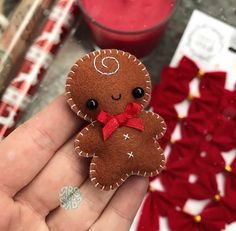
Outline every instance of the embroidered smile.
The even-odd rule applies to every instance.
[[[112,95],[111,98],[114,100],[120,100],[121,99],[121,95],[120,93],[118,97],[116,97]]]

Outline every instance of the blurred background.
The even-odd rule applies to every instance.
[[[145,65],[151,76],[154,87],[153,91],[152,110],[164,117],[169,128],[173,129],[163,140],[161,144],[167,157],[167,164],[162,174],[152,181],[168,178],[168,174],[172,174],[172,169],[168,167],[168,163],[175,163],[197,153],[203,164],[204,171],[199,170],[199,175],[192,174],[195,169],[182,170],[187,179],[185,183],[190,187],[196,183],[197,190],[206,192],[209,204],[217,202],[219,208],[226,206],[232,219],[222,222],[228,224],[235,221],[236,213],[236,205],[231,206],[231,199],[235,200],[236,152],[235,146],[236,108],[235,98],[236,94],[236,60],[235,56],[236,48],[236,34],[233,27],[236,27],[236,0],[158,0],[150,2],[163,4],[155,10],[160,12],[164,9],[171,9],[172,14],[167,12],[166,20],[161,21],[160,26],[142,30],[137,34],[111,30],[98,24],[94,18],[86,15],[85,8],[78,4],[84,1],[92,3],[112,3],[120,1],[85,0],[0,0],[0,134],[0,140],[7,136],[12,130],[30,118],[47,105],[57,96],[64,93],[65,81],[70,68],[75,62],[86,54],[98,48],[92,39],[91,28],[98,40],[109,44],[107,48],[120,48],[123,36],[128,49],[135,43],[135,51]],[[153,198],[157,200],[161,198],[158,203],[169,201],[161,196],[162,192],[158,187],[154,188],[151,181],[146,201],[148,205],[142,219],[151,229],[145,229],[141,221],[140,230],[149,231],[156,230],[152,224],[153,220],[159,222],[157,207],[151,200]],[[196,13],[192,25],[195,31],[200,28],[192,45],[195,50],[195,54],[191,54],[191,45],[186,46],[180,42],[194,10],[199,10],[227,24],[232,27],[217,22],[204,15]],[[211,147],[212,143],[217,146],[219,152],[214,154],[214,160],[206,167],[201,154],[207,155],[200,146],[204,142]],[[221,194],[219,187],[224,188],[224,180],[216,183],[218,173],[228,178],[234,187],[231,192],[230,196]],[[163,68],[171,63],[175,66],[176,75],[166,74],[164,82],[160,77]],[[200,116],[196,123],[194,116],[188,110],[185,103],[192,106],[195,98],[195,109],[204,112],[204,116]],[[201,214],[197,213],[190,222],[194,230],[200,230],[201,222]],[[194,88],[192,84],[197,78],[198,84],[205,82],[206,94],[192,95],[192,90],[205,91],[198,86]],[[177,189],[181,189],[183,181],[177,175],[173,174],[173,181]],[[187,60],[183,69],[178,64],[183,55],[189,55],[194,61]],[[181,213],[182,218],[186,218],[184,207],[180,209],[176,204],[172,204],[172,211]],[[185,71],[192,68],[198,70],[193,76],[187,79]],[[205,71],[209,70],[218,71],[221,67],[226,73],[208,75]],[[203,134],[195,134],[195,127],[205,125]],[[141,8],[140,12],[133,12],[135,16],[141,15],[141,24],[145,19],[145,15]],[[191,138],[199,138],[197,148],[192,148]],[[161,38],[155,47],[151,47],[152,39],[157,36]],[[222,130],[217,134],[219,117],[224,122]],[[203,24],[197,25],[196,14],[202,17]],[[210,172],[216,165],[218,159],[221,165],[214,173]],[[99,4],[92,4],[91,9],[99,12]],[[230,163],[221,156],[227,151],[226,157],[232,156]],[[185,34],[184,43],[192,36],[189,32]],[[201,53],[213,55],[208,59],[202,58]],[[172,182],[170,188],[164,187],[167,193],[172,192]],[[171,200],[177,195],[168,194],[167,198]],[[211,177],[212,183],[208,185],[207,177]],[[111,16],[103,18],[109,21],[114,11],[111,11]],[[196,167],[195,159],[189,165]],[[181,156],[183,149],[188,156]],[[121,1],[132,4],[133,0]],[[113,39],[118,47],[111,45]],[[121,24],[127,22],[121,17]],[[164,26],[169,18],[168,28]],[[170,221],[175,223],[175,218],[171,217]],[[159,31],[164,32],[163,36],[159,36]],[[205,228],[201,230],[220,230]],[[212,128],[207,127],[211,121]],[[166,221],[163,227],[168,227]],[[215,223],[219,224],[218,217]],[[181,48],[176,51],[179,44]],[[214,210],[216,217],[219,215]],[[209,110],[211,120],[209,121]],[[230,129],[235,131],[229,133]],[[165,8],[165,4],[170,4]],[[189,199],[188,194],[185,199]],[[165,228],[161,230],[170,230]]]
[[[194,9],[198,9],[229,24],[236,26],[236,0],[214,1],[216,0],[182,0],[173,16],[165,33],[160,42],[152,53],[152,54],[145,58],[143,61],[151,75],[153,83],[159,83],[159,77],[162,67],[169,64],[180,40],[192,13]],[[91,41],[89,31],[81,17],[77,26],[62,46],[57,56],[41,84],[35,96],[34,96],[22,117],[17,124],[19,124],[27,120],[34,114],[40,110],[56,97],[56,96],[64,92],[64,88],[65,80],[68,72],[73,63],[88,52],[94,50]]]

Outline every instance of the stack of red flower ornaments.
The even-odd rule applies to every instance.
[[[165,136],[160,142],[164,149],[169,150],[166,167],[159,176],[151,179],[151,182],[158,179],[165,190],[158,190],[151,187],[143,205],[137,230],[153,231],[159,230],[159,216],[167,217],[169,228],[173,231],[213,231],[222,230],[226,225],[236,220],[236,157],[228,164],[222,154],[236,149],[236,91],[225,90],[226,72],[208,72],[204,73],[193,61],[186,57],[183,57],[177,68],[165,67],[162,73],[160,85],[154,88],[151,104],[153,111],[159,114],[165,119],[168,128]],[[186,202],[190,199],[208,201],[199,214],[193,214],[186,207]],[[189,106],[186,117],[177,114],[176,105],[184,101],[188,101]],[[190,83],[194,81],[198,84],[199,96],[190,95]],[[178,140],[172,140],[172,134],[178,124],[182,138]],[[217,177],[219,175],[223,176],[223,191],[218,189]],[[191,176],[195,176],[195,181],[190,181]]]

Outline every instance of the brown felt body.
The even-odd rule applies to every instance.
[[[165,124],[162,118],[151,112],[143,111],[138,115],[144,122],[144,133],[135,129],[127,127],[120,127],[110,136],[108,140],[104,141],[102,134],[102,125],[98,122],[91,124],[82,130],[77,136],[75,142],[75,149],[77,154],[86,157],[93,157],[90,167],[90,177],[93,183],[98,187],[105,190],[113,189],[122,184],[128,176],[132,175],[153,176],[159,174],[165,164],[165,160],[163,152],[156,140],[159,136],[159,138],[165,133]],[[129,157],[127,153],[133,153],[133,157]]]
[[[86,157],[92,157],[90,168],[90,177],[95,186],[105,190],[114,189],[120,185],[131,175],[153,176],[159,174],[165,164],[163,151],[156,141],[164,135],[166,128],[165,122],[160,116],[152,112],[141,111],[136,117],[141,118],[144,124],[144,131],[142,132],[133,128],[121,126],[105,141],[103,139],[102,129],[104,125],[96,120],[98,114],[102,110],[112,115],[118,114],[123,112],[127,104],[131,102],[136,102],[140,104],[145,108],[150,100],[151,86],[150,79],[147,71],[143,64],[133,56],[122,51],[112,50],[104,50],[91,53],[76,62],[68,76],[66,86],[66,95],[68,102],[72,109],[79,116],[87,120],[92,122],[77,135],[75,142],[75,150],[77,154]],[[144,96],[139,99],[135,99],[132,94],[132,90],[136,87],[142,87],[145,92]],[[99,107],[95,110],[89,110],[86,106],[87,99],[97,99]],[[118,97],[121,93],[121,100],[113,100],[112,96]]]

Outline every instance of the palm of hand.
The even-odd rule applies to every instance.
[[[132,222],[134,216],[145,194],[147,185],[147,179],[136,177],[132,177],[117,190],[113,191],[105,192],[95,188],[91,183],[88,177],[88,169],[89,161],[85,158],[79,157],[74,154],[73,145],[74,135],[82,126],[82,122],[75,118],[67,106],[63,97],[60,97],[40,113],[13,132],[10,136],[0,143],[0,231],[22,231],[71,230],[128,230]],[[60,206],[59,195],[60,189],[70,185],[79,187],[82,197],[81,202],[77,208],[66,210]]]

